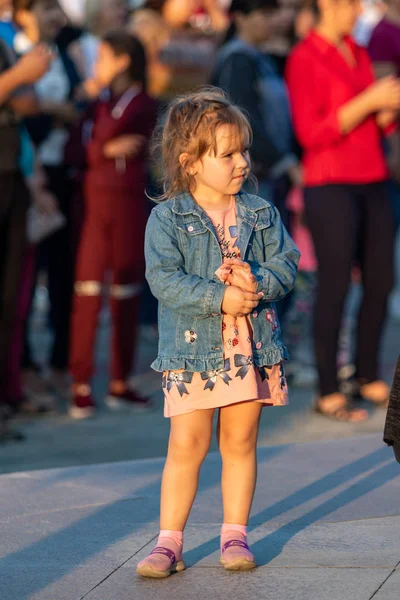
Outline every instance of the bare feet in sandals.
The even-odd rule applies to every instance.
[[[360,397],[364,400],[368,401],[374,405],[381,407],[386,408],[388,405],[390,394],[390,389],[389,385],[385,381],[378,380],[371,383],[360,386]]]
[[[338,393],[334,393],[329,395],[321,397],[318,399],[315,405],[315,411],[320,414],[337,421],[342,422],[349,422],[354,423],[366,421],[369,417],[368,412],[363,409],[353,407],[344,394]]]

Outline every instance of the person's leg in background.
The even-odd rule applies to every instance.
[[[141,193],[135,193],[128,189],[120,190],[117,207],[112,203],[114,214],[112,252],[113,283],[111,287],[111,307],[112,317],[111,380],[109,393],[106,400],[107,405],[111,408],[120,408],[125,406],[143,408],[148,405],[148,399],[140,396],[129,388],[128,380],[134,363],[138,339],[139,317],[142,291],[145,278],[144,237],[146,222],[146,214],[145,199]]]
[[[395,289],[390,299],[390,316],[400,322],[400,258],[399,254],[400,244],[400,183],[393,181],[389,181],[389,189],[395,216],[396,239],[397,253],[395,250]]]
[[[364,185],[359,196],[359,202],[364,212],[362,221],[361,238],[362,247],[361,256],[361,267],[363,290],[363,297],[358,318],[357,338],[356,377],[361,385],[361,395],[376,403],[386,405],[390,390],[388,385],[379,380],[378,365],[380,344],[384,323],[387,315],[388,301],[394,282],[394,266],[395,228],[393,207],[386,183]]]
[[[329,185],[305,189],[305,212],[308,225],[313,239],[318,265],[318,280],[314,316],[314,348],[319,378],[319,392],[318,409],[329,416],[348,421],[358,421],[367,419],[365,411],[348,409],[346,397],[339,392],[339,384],[337,376],[337,360],[338,340],[345,299],[349,288],[354,249],[357,232],[357,208],[352,186],[340,185]]]
[[[21,279],[22,270],[26,246],[26,213],[30,202],[29,193],[21,175],[15,174],[1,175],[0,182],[2,192],[0,198],[0,295],[1,299],[0,310],[0,439],[4,440],[11,439],[20,439],[20,435],[9,429],[5,424],[4,419],[7,412],[3,387],[5,383],[5,370],[8,363],[8,355],[10,350],[16,313],[16,306]]]
[[[66,225],[43,242],[41,252],[45,253],[48,276],[48,289],[50,305],[50,322],[53,333],[53,339],[50,360],[50,382],[56,391],[65,397],[69,389],[67,377],[69,350],[70,323],[72,308],[73,284],[73,273],[74,269],[71,230],[71,209],[72,189],[65,167],[45,167],[49,189],[58,200],[59,208],[66,218]]]
[[[70,414],[73,418],[82,419],[93,415],[95,408],[90,385],[93,372],[95,343],[98,317],[101,308],[104,276],[109,261],[110,241],[110,224],[107,211],[109,198],[104,196],[98,189],[93,187],[86,192],[86,217],[81,236],[80,245],[78,252],[76,269],[70,339],[70,369],[73,380],[73,399],[70,410]]]
[[[30,415],[41,413],[46,413],[54,409],[54,405],[52,401],[52,397],[48,395],[47,402],[42,394],[38,399],[31,395],[27,395],[24,387],[21,366],[21,361],[23,353],[24,338],[25,332],[25,324],[31,303],[31,294],[32,286],[35,274],[35,249],[32,245],[27,247],[23,263],[23,268],[16,307],[16,316],[14,323],[12,340],[7,368],[7,397],[14,412]]]

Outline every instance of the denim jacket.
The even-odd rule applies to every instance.
[[[223,369],[224,363],[224,351],[222,337],[222,312],[221,307],[226,287],[215,274],[223,261],[219,241],[212,222],[204,210],[198,205],[190,194],[182,194],[173,199],[160,204],[153,209],[147,225],[145,245],[146,261],[146,276],[153,294],[159,301],[159,353],[152,366],[155,371],[176,370],[181,369],[194,372]],[[293,288],[300,254],[284,227],[277,210],[272,204],[256,196],[241,193],[236,196],[236,208],[239,236],[236,244],[240,249],[241,258],[249,263],[258,281],[258,291],[265,295],[250,317],[253,330],[253,350],[254,364],[260,367],[274,365],[287,357],[275,311],[274,302],[281,299]]]

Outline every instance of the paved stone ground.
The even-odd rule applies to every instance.
[[[219,566],[218,537],[222,517],[219,484],[221,463],[217,454],[210,454],[203,469],[199,491],[185,535],[185,560],[189,569],[164,581],[142,580],[135,575],[136,563],[152,549],[157,533],[159,489],[163,458],[101,465],[16,473],[0,476],[0,600],[176,600],[224,600],[231,598],[244,600],[398,600],[400,581],[400,466],[395,462],[391,451],[382,445],[380,433],[355,438],[262,448],[259,453],[259,482],[250,523],[250,540],[260,568],[248,574],[227,573]]]

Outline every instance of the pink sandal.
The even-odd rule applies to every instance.
[[[165,578],[176,572],[180,572],[186,569],[183,559],[181,551],[176,554],[172,549],[161,546],[157,546],[150,554],[150,555],[138,564],[136,572],[143,577],[152,578]]]
[[[246,537],[236,531],[232,531],[233,537],[224,543],[221,548],[221,557],[220,561],[226,570],[235,571],[247,571],[256,568],[255,558],[250,549],[247,543]]]

